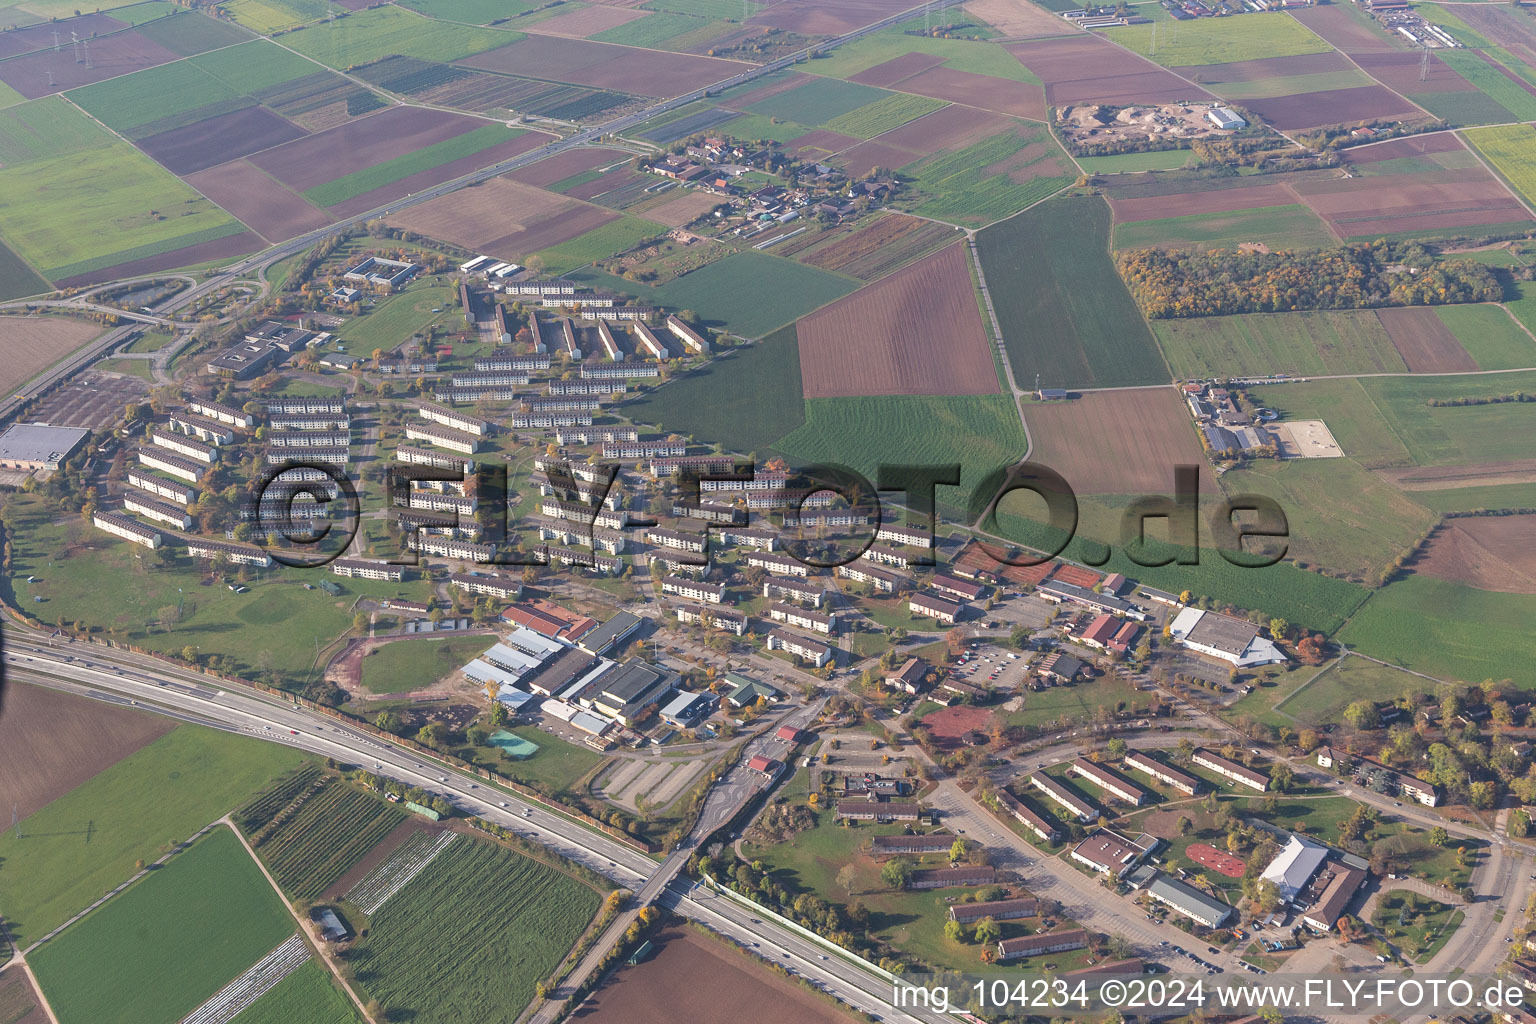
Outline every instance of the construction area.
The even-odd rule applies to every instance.
[[[1095,145],[1118,142],[1138,142],[1145,139],[1171,139],[1186,140],[1228,137],[1239,128],[1220,128],[1210,115],[1222,105],[1214,103],[1170,103],[1153,106],[1142,105],[1119,107],[1095,104],[1085,104],[1059,107],[1056,112],[1056,127],[1068,144]]]

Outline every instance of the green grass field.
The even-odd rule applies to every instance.
[[[1514,115],[1487,95],[1477,91],[1461,90],[1457,91],[1426,93],[1408,93],[1408,98],[1452,126],[1493,125],[1515,121]]]
[[[1134,249],[1188,245],[1195,248],[1232,248],[1244,242],[1260,242],[1273,248],[1307,249],[1327,247],[1336,243],[1323,221],[1304,206],[1297,203],[1256,209],[1193,215],[1118,224],[1113,235],[1116,249]]]
[[[0,113],[0,167],[65,155],[110,145],[113,141],[111,136],[61,97],[51,96],[12,106]]]
[[[0,191],[18,199],[0,206],[0,237],[52,281],[245,230],[243,225],[126,142],[115,142],[63,156],[48,157],[0,169]]]
[[[240,1024],[361,1024],[362,1019],[348,997],[336,984],[327,970],[317,960],[312,960],[299,968],[239,1014]]]
[[[220,102],[234,100],[238,93],[192,60],[184,60],[140,71],[73,90],[67,94],[68,98],[112,129],[125,133],[144,125]],[[217,55],[204,57],[204,63],[216,61]]]
[[[1073,183],[1070,163],[1045,130],[1018,122],[1012,131],[1006,131],[959,150],[922,159],[900,169],[902,176],[913,179],[898,197],[896,205],[910,213],[971,227],[979,227],[1013,214]],[[1020,180],[1019,175],[1037,175]]]
[[[578,271],[568,276],[591,283],[594,288],[633,295],[668,308],[694,310],[710,324],[744,337],[759,338],[859,288],[861,282],[760,252],[739,252],[654,288],[592,270]]]
[[[374,649],[363,661],[362,679],[363,687],[371,692],[384,694],[423,689],[477,657],[494,643],[495,636],[466,636],[443,639],[422,638],[396,641]]]
[[[821,126],[832,120],[862,107],[893,95],[884,90],[837,79],[803,75],[805,80],[800,85],[743,108],[752,113],[815,126]]]
[[[945,106],[945,101],[903,93],[891,93],[865,105],[849,111],[826,122],[824,127],[832,131],[862,139],[871,138]]]
[[[1265,386],[1262,393],[1265,404],[1277,410],[1283,419],[1323,419],[1345,454],[1371,469],[1410,465],[1412,460],[1404,444],[1389,425],[1358,380],[1336,379]]]
[[[28,945],[134,874],[136,860],[153,861],[169,848],[229,811],[255,791],[304,760],[305,755],[281,745],[184,725],[136,752],[22,821],[20,840],[13,829],[0,836],[0,854],[6,869],[0,880],[0,900],[6,907],[7,925],[15,939]]]
[[[511,18],[533,9],[539,5],[525,0],[411,0],[406,6],[428,16],[446,21],[475,25],[484,25],[498,20]]]
[[[827,461],[849,466],[876,483],[879,464],[944,464],[958,462],[962,467],[960,487],[938,486],[937,501],[952,508],[965,508],[971,491],[992,471],[1020,461],[1028,447],[1015,405],[1007,395],[982,396],[889,396],[812,399],[805,402],[805,424],[776,442],[774,448],[798,466]]]
[[[1222,375],[1267,375],[1278,372],[1302,375],[1406,371],[1406,366],[1373,310],[1239,315],[1156,321],[1151,325],[1176,379],[1196,379]]]
[[[774,141],[782,144],[811,131],[812,127],[798,122],[777,120],[766,115],[756,114],[743,114],[719,126],[719,130],[739,139],[755,141]]]
[[[1077,157],[1076,161],[1086,173],[1103,174],[1128,173],[1152,170],[1169,170],[1183,168],[1193,161],[1193,152],[1187,149],[1167,150],[1096,157]]]
[[[1169,377],[1153,337],[1108,258],[1110,211],[1101,198],[1050,201],[981,232],[978,237],[981,260],[1017,380],[1032,382],[1038,372],[1045,386],[1073,387],[1166,383]]]
[[[1536,367],[1536,341],[1514,321],[1504,309],[1491,304],[1435,306],[1435,314],[1457,338],[1482,370],[1500,370]]]
[[[145,23],[138,29],[139,35],[181,56],[189,56],[233,45],[252,38],[250,33],[232,23],[193,12],[181,11],[162,18]]]
[[[48,282],[39,275],[17,254],[0,242],[0,301],[18,298],[48,291],[51,287]]]
[[[1431,946],[1438,948],[1463,919],[1464,915],[1452,906],[1404,889],[1392,889],[1382,893],[1377,903],[1371,922],[1417,963],[1427,962]]]
[[[1536,97],[1505,75],[1498,65],[1472,49],[1447,49],[1440,57],[1443,62],[1521,121],[1536,120]]]
[[[1517,685],[1528,685],[1525,667],[1529,660],[1529,625],[1536,613],[1536,596],[1488,592],[1424,576],[1410,575],[1378,590],[1342,631],[1338,638],[1362,653],[1440,678],[1475,682],[1485,678],[1517,680]]]
[[[1348,458],[1334,459],[1255,460],[1248,468],[1228,471],[1222,478],[1222,487],[1230,494],[1265,494],[1275,499],[1286,512],[1290,533],[1289,557],[1373,584],[1394,559],[1405,553],[1439,517],[1382,479]]]
[[[360,985],[396,1019],[404,1013],[419,1024],[482,1024],[513,1019],[533,999],[535,985],[559,963],[600,907],[600,894],[558,871],[487,841],[461,837],[372,916],[368,935],[355,945],[351,959]]]
[[[580,781],[588,777],[604,760],[603,755],[586,746],[572,743],[534,726],[512,726],[508,731],[540,748],[532,756],[522,759],[504,757],[502,748],[492,746],[478,749],[481,761],[506,776],[525,785],[540,787],[550,794],[580,794]]]
[[[423,17],[399,7],[387,6],[356,12],[332,22],[309,27],[283,36],[283,44],[334,69],[343,70],[394,55],[448,62],[518,41],[523,37],[520,33],[455,25]]]
[[[271,34],[320,20],[327,16],[330,7],[322,0],[234,0],[225,6],[231,18],[248,29],[264,34]]]
[[[107,1019],[129,1024],[162,1024],[190,1013],[297,930],[292,916],[231,831],[220,828],[32,954],[29,960],[60,1024],[89,1024]]]
[[[374,348],[390,349],[432,325],[463,324],[463,311],[454,307],[455,291],[445,285],[423,285],[418,283],[402,292],[387,297],[364,316],[349,319],[338,333],[338,339],[349,346],[349,351],[368,357]]]
[[[1349,655],[1328,666],[1310,681],[1276,704],[1275,709],[1302,724],[1338,723],[1344,709],[1363,694],[1369,694],[1374,700],[1392,700],[1405,694],[1434,693],[1434,682],[1389,665],[1382,665],[1360,656]]]
[[[295,53],[267,40],[258,40],[192,58],[190,62],[220,81],[236,93],[251,94],[322,71],[321,67]]]
[[[545,262],[548,273],[562,274],[629,250],[648,238],[664,234],[666,230],[662,225],[633,216],[622,216],[570,240],[542,250],[538,254]]]
[[[1524,427],[1530,416],[1521,403],[1430,407],[1426,401],[1504,395],[1515,391],[1536,392],[1536,371],[1488,377],[1480,376],[1377,378],[1363,380],[1362,385],[1378,411],[1404,444],[1414,462],[1420,465],[1463,464],[1524,458],[1531,453]]]
[[[909,53],[923,53],[943,58],[945,67],[955,70],[1040,85],[1040,80],[1005,49],[997,45],[956,39],[947,39],[905,34],[901,24],[850,42],[818,57],[803,65],[804,71],[839,78],[845,78]]]
[[[321,207],[333,206],[408,177],[482,152],[526,133],[498,124],[489,124],[444,141],[420,148],[411,153],[351,173],[302,192],[305,198]]]
[[[1150,24],[1115,27],[1103,31],[1105,37],[1166,67],[1217,64],[1255,59],[1328,52],[1328,43],[1290,16],[1279,12],[1246,15],[1242,17],[1201,19],[1154,25]]]
[[[1487,510],[1536,508],[1536,483],[1514,483],[1508,484],[1416,491],[1410,492],[1413,498],[1433,511],[1441,513]]]
[[[1006,714],[1007,723],[1034,728],[1056,723],[1065,724],[1093,721],[1099,708],[1144,708],[1151,703],[1149,696],[1138,692],[1127,682],[1116,677],[1103,676],[1075,685],[1053,687],[1041,692],[1028,692],[1023,695],[1023,708]]]
[[[792,324],[754,344],[708,361],[701,368],[621,407],[622,414],[635,422],[653,424],[664,430],[718,443],[727,450],[744,453],[761,450],[805,423],[796,331]],[[741,399],[750,394],[750,403]]]
[[[1465,139],[1491,162],[1499,173],[1528,203],[1536,202],[1536,127],[1525,124],[1475,129],[1463,133]]]
[[[1212,86],[1208,81],[1206,86],[1225,99],[1237,102],[1248,100],[1368,86],[1376,83],[1362,71],[1354,69],[1343,70],[1265,79],[1258,81],[1230,82]]]
[[[670,40],[694,33],[714,23],[707,19],[684,14],[660,11],[648,14],[641,19],[607,29],[588,37],[596,41],[651,48],[666,49],[665,44]],[[723,24],[718,24],[721,31],[728,27]]]

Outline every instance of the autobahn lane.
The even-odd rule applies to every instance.
[[[323,716],[261,694],[239,690],[195,674],[139,665],[136,655],[120,659],[121,652],[82,644],[50,645],[45,636],[9,627],[5,639],[5,663],[10,677],[140,708],[147,711],[289,745],[319,755],[362,766],[375,773],[443,795],[461,809],[494,822],[647,896],[659,889],[660,901],[751,948],[785,951],[796,959],[795,968],[812,982],[860,1008],[870,1007],[885,1020],[941,1024],[940,1016],[915,1017],[890,1008],[883,995],[885,982],[859,967],[831,955],[824,961],[814,944],[772,921],[757,919],[734,905],[716,907],[713,894],[699,899],[670,895],[677,887],[691,893],[693,884],[684,879],[663,890],[661,863],[549,810],[471,780],[452,769]],[[685,849],[674,854],[676,864],[687,857]]]

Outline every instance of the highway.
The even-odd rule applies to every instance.
[[[148,657],[81,642],[51,641],[47,635],[8,623],[3,645],[7,678],[59,689],[293,747],[348,763],[445,797],[464,813],[477,815],[554,850],[636,892],[636,906],[655,896],[658,902],[791,969],[843,1001],[887,1020],[940,1024],[941,1016],[892,1010],[888,1002],[888,983],[844,957],[793,931],[674,876],[692,850],[691,839],[663,863],[553,811],[491,787],[421,755],[275,697],[231,686]],[[722,802],[712,810],[715,815],[734,814],[734,805]],[[797,710],[794,719],[815,714],[811,707]]]

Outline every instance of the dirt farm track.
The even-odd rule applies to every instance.
[[[639,965],[621,967],[596,995],[568,1018],[586,1024],[675,1024],[679,1021],[754,1024],[850,1024],[852,1019],[787,979],[780,978],[719,940],[701,936],[689,927],[675,926],[664,929],[654,938],[655,951]]]

